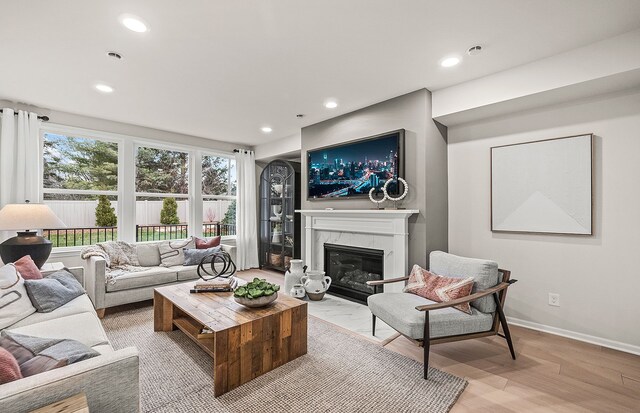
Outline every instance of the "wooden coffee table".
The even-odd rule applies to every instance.
[[[223,293],[190,293],[193,282],[162,287],[154,289],[154,331],[170,331],[178,328],[188,336],[213,358],[214,394],[217,397],[249,381],[307,353],[307,303],[280,293],[275,303],[263,308],[251,309],[236,303],[231,292]],[[214,332],[207,334],[200,334],[201,329],[206,326]]]

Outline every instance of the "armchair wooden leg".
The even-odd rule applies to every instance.
[[[373,313],[372,315],[372,335],[375,336],[376,324],[376,317]]]
[[[429,311],[425,311],[425,321],[423,339],[423,343],[424,373],[423,371],[424,380],[428,378],[429,359],[430,343],[429,317]]]
[[[96,312],[99,319],[103,319],[105,315],[105,311],[106,309],[102,308],[104,309],[97,309]]]
[[[508,325],[499,298],[498,293],[493,293],[496,304],[497,309],[504,336],[508,344],[509,349],[513,360],[517,359],[516,357]]]

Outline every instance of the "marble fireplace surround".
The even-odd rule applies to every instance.
[[[305,246],[303,254],[303,259],[310,269],[324,270],[324,244],[327,243],[382,250],[384,254],[384,278],[395,278],[408,274],[408,220],[411,215],[418,214],[418,210],[407,209],[391,210],[295,210],[304,217],[305,228],[304,232]],[[400,292],[404,286],[400,283],[385,286],[385,291]]]

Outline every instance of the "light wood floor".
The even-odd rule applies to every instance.
[[[470,340],[454,343],[439,344],[431,347],[431,366],[467,379],[470,383],[452,410],[453,413],[468,412],[608,412],[640,412],[640,356],[633,355],[512,325],[511,330],[518,359],[513,361],[510,356],[505,341],[498,337]],[[422,362],[422,350],[403,337],[399,336],[383,344],[386,348]],[[269,271],[253,270],[241,273],[244,279],[258,276],[271,282],[284,283],[282,274]]]

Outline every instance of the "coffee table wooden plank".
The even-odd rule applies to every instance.
[[[251,323],[241,325],[241,343],[240,356],[241,382],[243,383],[247,382],[252,379],[251,375],[252,369],[252,348],[251,344],[252,338],[252,327],[253,327]]]
[[[172,331],[174,327],[173,326],[173,304],[162,295],[155,291],[154,292],[154,331]]]
[[[241,383],[241,359],[240,361],[241,353],[241,327],[239,326],[229,330],[228,339],[228,347],[229,351],[228,364],[228,382],[229,388],[233,388],[238,387]]]

